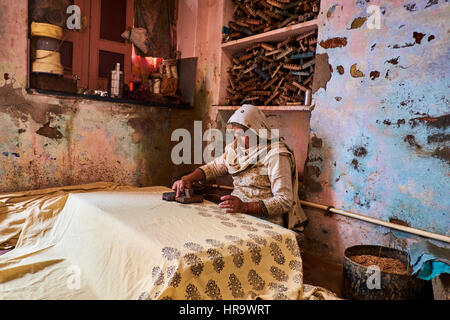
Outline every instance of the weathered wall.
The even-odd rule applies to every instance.
[[[450,224],[449,165],[449,123],[450,119],[448,93],[450,81],[448,22],[450,18],[450,4],[442,0],[400,1],[341,1],[321,0],[317,73],[313,89],[317,108],[312,112],[310,146],[305,172],[305,196],[307,200],[333,206],[384,220],[399,219],[414,227],[442,234],[449,234]],[[403,247],[414,238],[408,235],[343,217],[324,218],[323,212],[307,209],[310,222],[306,232],[310,249],[330,256],[337,261],[342,261],[344,248],[355,244],[366,243]],[[381,29],[371,29],[367,27],[368,5],[379,5],[381,9]]]
[[[117,183],[141,186],[154,185],[170,185],[173,180],[188,170],[190,166],[174,166],[170,159],[170,152],[174,143],[170,142],[170,137],[173,130],[180,127],[192,128],[193,122],[198,117],[197,107],[193,110],[181,110],[110,103],[78,99],[53,97],[26,93],[27,63],[27,1],[0,0],[0,38],[3,44],[0,49],[0,192],[13,191],[84,183],[96,181],[112,181]]]

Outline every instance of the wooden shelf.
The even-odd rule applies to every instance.
[[[262,42],[278,42],[283,41],[287,38],[291,36],[311,31],[318,28],[318,19],[308,21],[274,30],[259,34],[231,41],[224,43],[222,43],[221,47],[226,53],[233,54],[247,48],[251,45],[255,43]]]
[[[259,109],[263,111],[306,111],[308,112],[313,110],[314,109],[314,105],[307,106],[301,105],[295,105],[293,106],[258,106]],[[219,105],[221,106],[215,106],[218,110],[223,111],[234,111],[240,108],[242,106],[225,106]]]

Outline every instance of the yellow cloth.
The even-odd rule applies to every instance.
[[[214,204],[208,202],[186,205],[161,200],[161,193],[169,190],[164,187],[137,188],[98,183],[89,185],[24,192],[0,196],[0,237],[10,241],[18,238],[15,249],[0,257],[0,299],[253,299],[257,297],[264,299],[301,299],[305,297],[303,293],[302,261],[294,233],[289,230],[257,218],[241,214],[226,214]]]

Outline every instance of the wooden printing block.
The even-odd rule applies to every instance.
[[[239,3],[237,3],[238,7],[243,11],[246,16],[250,15],[249,11],[247,9],[243,4]]]
[[[240,62],[241,61],[247,60],[253,57],[254,55],[253,53],[249,53],[249,54],[244,55],[239,58]]]
[[[313,57],[314,56],[314,52],[308,51],[310,52],[306,52],[292,55],[290,58],[291,59],[297,59]]]
[[[291,47],[287,49],[282,52],[278,55],[276,56],[275,60],[281,60],[279,59],[283,58],[289,54],[293,51],[293,48]]]
[[[315,35],[316,31],[317,30],[314,30],[300,35],[295,39],[298,41],[299,41],[305,38]]]
[[[253,91],[252,94],[255,95],[259,95],[270,96],[271,92],[270,94],[270,91],[264,91],[261,90],[257,91]]]
[[[236,24],[243,27],[250,27],[250,25],[244,22],[240,21],[236,21]]]
[[[187,196],[183,195],[179,197],[177,197],[175,198],[176,202],[178,202],[184,204],[194,203],[203,202],[203,196],[199,195],[194,195],[190,197],[185,197]]]
[[[301,68],[302,70],[307,68],[315,64],[315,60],[314,58],[309,61],[303,64],[302,64]]]
[[[281,50],[279,49],[271,51],[265,53],[265,56],[268,56],[276,54],[281,52]]]
[[[255,68],[254,71],[254,72],[258,74],[262,79],[267,80],[269,79],[269,76],[260,69],[259,68]]]
[[[293,21],[297,18],[297,15],[294,15],[286,19],[278,25],[280,26],[278,27],[283,27],[287,25]]]
[[[293,64],[284,64],[283,67],[290,70],[301,70],[301,66]]]
[[[313,77],[313,74],[311,74],[305,81],[304,83],[305,85],[309,83],[309,81],[310,83]]]
[[[256,68],[257,66],[258,65],[254,64],[252,66],[247,69],[242,72],[244,73],[248,73]]]
[[[173,192],[164,192],[162,195],[162,199],[166,201],[175,201],[176,197],[176,193],[175,191]]]
[[[248,24],[253,25],[257,25],[257,26],[261,24],[261,22],[259,20],[250,18],[248,18],[244,21]]]
[[[253,91],[253,90],[257,89],[256,83],[255,85],[253,85],[249,87],[244,88],[242,91],[245,92]]]
[[[283,9],[289,9],[298,5],[301,1],[297,1],[287,4],[285,4],[283,5]]]
[[[258,10],[257,9],[256,14],[259,16],[263,19],[268,22],[270,22],[270,18],[264,13],[260,10]]]
[[[282,16],[276,13],[269,10],[264,10],[264,13],[268,16],[269,16],[278,20],[281,20],[282,18]]]
[[[271,9],[271,5],[267,3],[267,0],[262,0],[260,1],[260,5],[261,5],[267,9]]]
[[[264,102],[264,105],[266,105],[272,100],[280,93],[278,92],[276,92]]]
[[[255,11],[247,4],[245,6],[250,14],[251,15],[254,17],[258,16],[257,15]]]
[[[278,43],[277,46],[278,50],[279,49],[284,46],[288,44],[288,43],[292,41],[292,37],[291,37],[287,38],[287,39],[283,41]]]
[[[268,88],[277,81],[278,77],[279,76],[275,77],[266,84],[263,88],[264,90],[268,90],[266,89]]]
[[[295,81],[294,80],[292,84],[297,87],[301,90],[305,92],[306,92],[308,88],[307,88],[304,86]]]
[[[283,4],[273,0],[268,0],[264,1],[271,5],[278,8],[283,9],[284,9]]]
[[[261,43],[261,46],[265,49],[269,51],[272,51],[276,49],[275,47],[267,43]]]

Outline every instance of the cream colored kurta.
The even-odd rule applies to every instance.
[[[259,161],[252,167],[232,176],[234,188],[232,194],[245,202],[257,201],[261,203],[264,213],[263,218],[271,222],[284,226],[284,214],[288,212],[293,205],[292,175],[291,170],[292,166],[290,157],[281,154],[279,157],[272,157],[264,161]],[[228,169],[224,158],[224,154],[206,165],[199,167],[204,173],[206,181],[212,180],[218,177],[223,176],[228,174]]]

